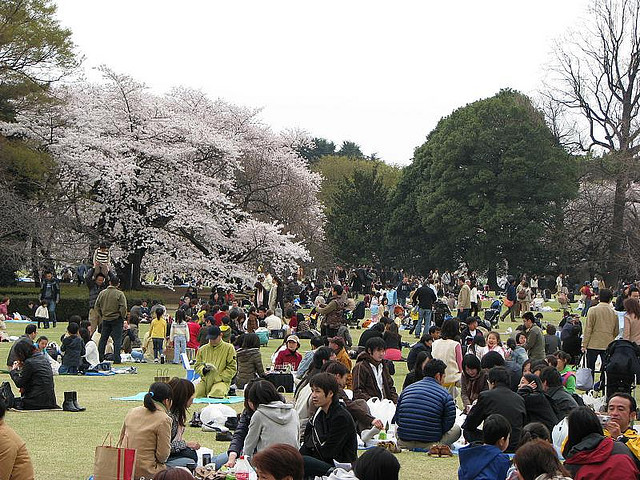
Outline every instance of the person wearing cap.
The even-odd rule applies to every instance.
[[[291,365],[293,370],[296,371],[302,359],[302,355],[296,351],[300,348],[300,343],[299,338],[295,335],[291,335],[287,337],[286,346],[287,348],[279,352],[274,362],[274,367],[280,367],[288,364]]]
[[[222,398],[228,393],[232,380],[236,373],[237,366],[235,349],[231,344],[222,341],[222,333],[218,326],[213,325],[209,328],[206,338],[209,342],[200,348],[197,353],[194,368],[195,372],[201,376],[201,382],[196,386],[195,397],[200,398],[208,397],[215,398]]]

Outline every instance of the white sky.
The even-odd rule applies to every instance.
[[[88,68],[104,64],[121,73],[127,73],[161,93],[178,84],[203,89],[213,98],[220,97],[237,104],[263,108],[262,118],[276,130],[296,127],[339,144],[345,139],[358,143],[366,155],[375,152],[388,163],[409,164],[414,148],[420,146],[441,117],[472,101],[491,96],[507,86],[534,96],[540,85],[555,40],[585,17],[588,0],[543,0],[525,2],[510,0],[460,1],[312,1],[299,0],[239,1],[57,0],[60,22],[70,29]]]

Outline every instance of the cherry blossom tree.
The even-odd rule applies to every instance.
[[[102,239],[112,242],[118,269],[127,287],[137,287],[144,271],[191,273],[218,282],[251,278],[258,264],[267,264],[275,270],[285,269],[310,258],[302,236],[307,219],[321,212],[316,196],[321,178],[309,171],[305,162],[290,144],[290,136],[273,134],[259,119],[257,111],[235,106],[221,100],[213,101],[201,92],[179,87],[164,95],[154,95],[142,83],[102,67],[104,81],[99,83],[79,82],[58,90],[59,103],[20,113],[17,124],[1,124],[4,135],[22,135],[41,142],[58,163],[61,190],[73,201],[75,228],[85,233],[92,244]]]

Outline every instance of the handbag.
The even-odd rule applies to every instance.
[[[4,404],[7,409],[15,407],[15,397],[13,393],[9,382],[5,381],[0,386],[0,399]]]
[[[505,298],[504,301],[504,305],[508,308],[510,308],[514,305],[514,301],[507,298]]]
[[[94,467],[94,480],[133,480],[135,471],[136,453],[136,449],[124,448],[120,448],[120,441],[115,448],[111,445],[112,441],[110,432],[105,438],[101,446],[97,446],[95,450]],[[109,445],[105,445],[108,437]]]
[[[293,374],[289,373],[279,373],[271,372],[266,375],[265,378],[267,380],[271,383],[280,391],[281,389],[288,393],[292,393],[294,390],[294,381]]]
[[[587,368],[586,363],[586,357],[587,356],[583,355],[580,361],[580,368],[577,369],[576,374],[576,388],[580,390],[587,391],[593,389],[594,383],[593,374],[591,369]]]

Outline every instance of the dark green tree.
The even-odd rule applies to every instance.
[[[369,170],[355,170],[352,177],[345,177],[340,186],[335,192],[332,199],[333,208],[327,213],[327,222],[326,233],[334,254],[339,260],[349,265],[364,264],[377,264],[384,255],[383,229],[385,220],[385,208],[388,192],[378,175],[376,168]]]
[[[556,252],[551,247],[550,237],[562,224],[564,205],[578,192],[572,159],[558,144],[544,120],[543,114],[533,107],[529,98],[515,91],[503,90],[494,97],[478,101],[457,110],[440,121],[425,143],[416,149],[413,164],[406,169],[391,202],[392,218],[386,230],[387,238],[409,233],[424,242],[421,249],[415,241],[407,246],[418,259],[433,261],[432,266],[444,267],[457,265],[461,261],[467,262],[472,269],[488,270],[490,282],[495,279],[496,269],[506,261],[510,272],[541,271],[552,261]]]
[[[308,160],[311,165],[318,161],[321,157],[335,154],[336,147],[334,143],[323,138],[317,137],[313,139],[313,145],[309,147],[302,147],[298,149],[298,153],[304,158]]]
[[[344,141],[340,149],[337,153],[338,156],[343,156],[351,158],[356,158],[361,159],[366,157],[362,152],[360,146],[354,142],[350,141]]]

